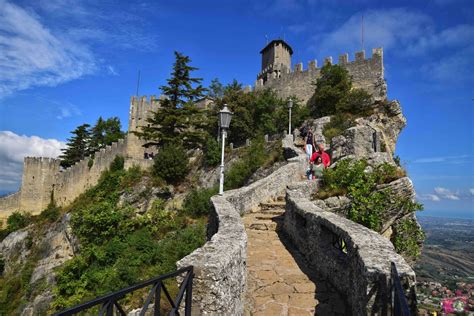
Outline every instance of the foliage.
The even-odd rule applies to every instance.
[[[218,187],[210,188],[193,189],[187,194],[183,204],[183,210],[189,215],[193,217],[207,216],[212,207],[211,203],[210,198],[218,192]]]
[[[415,220],[409,218],[405,218],[400,221],[395,227],[395,231],[394,238],[392,241],[394,245],[397,252],[408,256],[414,258],[418,258],[421,254],[420,245],[425,238],[425,235],[421,228]]]
[[[89,153],[91,154],[106,146],[118,141],[124,137],[124,132],[121,131],[121,124],[119,118],[115,117],[109,118],[105,120],[100,116],[95,125],[90,130],[91,135],[91,139],[89,145]]]
[[[334,65],[326,64],[321,71],[321,76],[317,81],[315,85],[316,89],[314,94],[308,103],[312,115],[318,117],[332,115],[341,112],[356,114],[367,112],[372,102],[370,95],[365,91],[358,89],[352,89],[352,82],[348,72],[345,68],[339,65]]]
[[[331,117],[331,121],[324,126],[323,133],[328,143],[335,137],[341,135],[343,131],[349,128],[354,125],[354,120],[352,115],[347,113],[337,113]]]
[[[124,157],[120,156],[116,156],[110,165],[109,170],[112,172],[122,170],[124,167],[124,161],[125,163]]]
[[[82,124],[72,131],[73,136],[67,140],[66,148],[62,150],[63,154],[59,157],[61,160],[61,166],[66,168],[83,159],[88,155],[89,151],[89,145],[91,134],[90,136],[89,124]]]
[[[155,175],[165,180],[169,183],[175,184],[181,182],[187,174],[189,169],[188,164],[188,159],[185,150],[180,146],[174,146],[170,144],[165,146],[159,150],[158,154],[154,157],[154,161],[153,170]]]
[[[197,148],[202,147],[203,143],[207,136],[205,129],[206,120],[205,111],[197,108],[194,103],[198,98],[202,97],[206,90],[201,85],[202,78],[195,78],[191,77],[191,72],[198,69],[188,65],[191,61],[189,57],[185,56],[178,52],[175,52],[175,61],[171,78],[167,80],[168,85],[160,87],[165,97],[161,102],[159,109],[147,120],[148,124],[142,127],[141,131],[135,133],[146,142],[146,146],[154,145],[159,146],[168,145],[180,145],[187,149]]]
[[[48,205],[47,208],[40,213],[39,218],[47,222],[55,222],[60,217],[61,211],[59,207],[55,204],[53,199]]]
[[[7,227],[8,231],[12,232],[18,230],[27,226],[31,221],[31,215],[28,213],[22,213],[18,211],[14,211],[8,218],[7,221]]]
[[[204,161],[206,166],[216,166],[220,163],[221,157],[221,152],[218,143],[214,137],[209,137],[206,143],[204,150]]]
[[[119,118],[115,117],[109,118],[105,120],[100,116],[95,125],[92,127],[88,124],[83,124],[79,126],[72,132],[73,136],[67,140],[66,149],[62,149],[63,154],[59,157],[61,160],[61,166],[66,168],[72,165],[88,156],[92,156],[97,151],[102,148],[115,142],[124,137],[125,133],[121,131],[121,124]],[[93,164],[93,159],[90,159],[88,163],[88,167],[91,168]]]
[[[58,310],[71,306],[138,282],[176,269],[175,262],[203,244],[205,240],[205,226],[201,219],[193,220],[193,224],[185,217],[184,213],[165,209],[163,200],[155,200],[149,210],[141,216],[137,216],[128,205],[117,206],[121,192],[141,181],[144,174],[137,166],[126,170],[111,167],[107,172],[103,173],[97,185],[84,193],[68,208],[72,210],[71,227],[81,243],[81,252],[72,259],[68,261],[58,270],[53,309]]]
[[[225,174],[224,188],[227,190],[242,187],[259,168],[267,166],[282,158],[282,154],[281,147],[277,146],[273,146],[269,148],[265,148],[263,141],[262,142],[263,137],[259,137],[254,139],[249,147],[244,149],[245,150],[240,160],[236,161]]]
[[[217,119],[218,111],[222,108],[223,104],[228,104],[229,109],[234,113],[228,133],[229,141],[238,146],[245,143],[246,139],[252,139],[259,134],[263,135],[265,134],[272,135],[282,133],[288,128],[288,110],[287,106],[288,100],[283,100],[278,97],[275,92],[269,89],[253,92],[244,92],[241,84],[234,80],[231,84],[227,85],[224,89],[224,95],[222,100],[217,100],[217,107],[212,110],[209,115],[208,130],[210,134],[217,136]],[[299,103],[296,97],[292,97],[294,102],[292,110],[292,126],[298,126],[309,116],[309,109]]]
[[[382,227],[382,212],[389,206],[394,207],[399,207],[409,212],[414,212],[423,208],[420,204],[409,201],[403,200],[395,196],[388,190],[377,190],[377,185],[388,183],[405,175],[404,171],[387,163],[381,164],[374,168],[372,172],[367,172],[368,163],[364,160],[357,160],[347,159],[338,162],[336,168],[330,169],[326,169],[323,174],[323,186],[317,194],[320,198],[332,195],[347,194],[351,201],[348,217],[352,220],[378,232]]]
[[[217,79],[219,78],[216,78],[211,81],[211,82],[208,89],[208,96],[213,99],[220,99],[223,97],[224,93],[224,87],[222,83]]]

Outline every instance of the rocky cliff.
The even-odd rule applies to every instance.
[[[337,167],[338,162],[346,159],[361,160],[366,161],[368,165],[365,171],[369,172],[383,164],[387,164],[396,168],[397,177],[386,183],[377,185],[375,190],[381,192],[390,192],[391,200],[380,212],[382,224],[378,232],[392,241],[397,248],[397,243],[408,240],[413,243],[410,247],[418,247],[418,250],[400,248],[400,252],[409,263],[414,263],[418,255],[424,238],[412,207],[406,207],[401,201],[416,203],[413,183],[399,164],[398,158],[394,158],[394,154],[398,137],[400,133],[407,123],[399,102],[395,100],[390,102],[384,101],[374,103],[371,115],[355,119],[353,125],[330,139],[325,138],[325,126],[334,118],[330,116],[308,121],[306,124],[312,127],[315,135],[315,139],[318,144],[323,144],[326,150],[331,156],[331,168]],[[346,194],[323,198],[315,196],[314,203],[323,209],[348,217],[353,200],[351,196]]]

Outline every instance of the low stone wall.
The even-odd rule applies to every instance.
[[[412,288],[415,283],[415,273],[400,255],[396,253],[391,242],[377,233],[365,227],[334,213],[324,211],[309,200],[309,196],[314,190],[308,190],[308,182],[291,185],[287,190],[286,201],[286,210],[283,229],[311,265],[315,269],[331,282],[346,298],[348,303],[351,307],[353,315],[363,315],[376,313],[381,316],[387,314],[387,302],[391,267],[390,262],[394,262],[406,288]]]
[[[304,173],[302,159],[304,160],[304,155],[294,158],[286,164],[267,177],[253,183],[246,187],[226,192],[221,196],[213,196],[211,200],[215,211],[210,215],[208,227],[208,242],[202,247],[177,262],[178,268],[193,265],[195,273],[193,288],[193,314],[200,315],[243,315],[243,295],[245,290],[247,270],[246,264],[247,256],[247,237],[243,223],[240,216],[254,208],[259,204],[284,193],[288,184],[299,180],[300,175]],[[289,146],[293,146],[292,142],[288,142]]]

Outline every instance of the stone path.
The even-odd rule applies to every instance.
[[[284,210],[284,202],[280,200],[273,203],[262,204],[257,212],[245,215],[243,219],[248,237],[248,277],[245,310],[245,315],[345,315],[345,305],[337,293],[329,287],[327,283],[313,274],[306,266],[304,259],[301,255],[281,233],[279,229],[283,222]]]

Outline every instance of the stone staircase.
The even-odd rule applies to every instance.
[[[280,229],[283,224],[285,209],[284,197],[280,197],[276,201],[260,204],[259,208],[253,212],[245,215],[243,219],[248,238],[248,255],[247,266],[248,270],[247,289],[245,303],[245,315],[316,315],[345,315],[344,305],[338,295],[325,282],[312,275],[311,270],[307,268],[303,257],[282,234]]]

